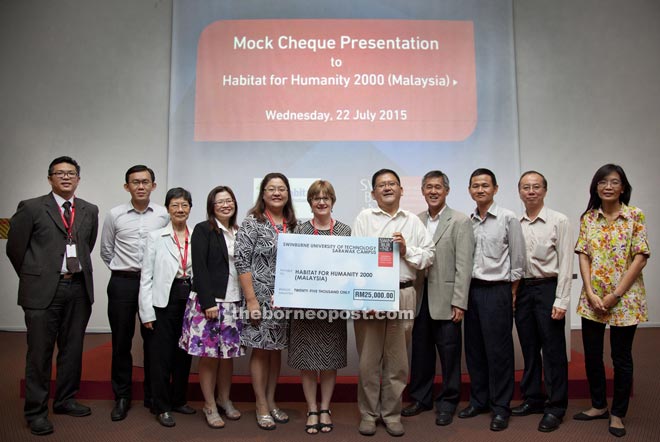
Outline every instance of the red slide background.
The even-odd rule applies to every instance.
[[[305,140],[460,141],[468,137],[476,126],[477,110],[474,35],[473,23],[469,21],[413,20],[310,20],[239,20],[217,21],[206,27],[200,36],[198,47],[195,111],[195,141],[301,141]],[[355,39],[406,39],[439,40],[439,50],[363,49],[340,48],[340,36],[349,36]],[[332,39],[336,41],[337,48],[313,51],[308,49],[280,49],[277,42],[280,36],[290,36],[296,39]],[[349,79],[350,85],[300,86],[290,84],[293,75],[305,77],[344,77]],[[267,36],[273,40],[273,49],[234,49],[234,37],[258,40]],[[434,79],[447,84],[439,86],[389,84],[390,75]],[[320,116],[322,120],[269,120],[265,115],[267,110]],[[223,85],[223,77],[262,78],[263,85]],[[364,74],[382,75],[384,85],[355,85],[355,76]],[[286,77],[283,85],[275,85],[272,76]],[[340,60],[341,67],[331,65],[331,58]]]

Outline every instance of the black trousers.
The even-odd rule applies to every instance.
[[[490,407],[494,413],[506,417],[510,416],[510,404],[514,388],[514,354],[512,334],[513,314],[511,283],[505,282],[494,285],[485,285],[475,284],[474,279],[470,288],[468,306],[465,316],[465,339],[466,361],[471,383],[470,392],[470,404],[478,408]]]
[[[435,399],[435,407],[437,411],[454,412],[460,399],[461,374],[460,368],[462,345],[462,332],[461,323],[455,323],[450,320],[435,320],[431,318],[429,311],[427,282],[426,280],[419,313],[415,319],[412,334],[412,348],[411,373],[409,391],[411,398],[429,408],[433,405],[433,386],[435,374],[436,362],[435,356],[436,350],[440,358],[442,373],[442,387],[440,393]]]
[[[621,418],[625,417],[628,409],[633,380],[633,370],[632,345],[637,325],[621,327],[610,326],[610,338],[611,354],[614,370],[614,392],[612,400],[611,414]],[[585,365],[592,403],[592,407],[602,409],[607,407],[606,388],[606,382],[603,355],[605,324],[582,318],[582,336],[585,355]]]
[[[172,409],[186,404],[186,396],[192,357],[185,351],[179,348],[178,341],[181,336],[183,320],[186,304],[186,299],[181,299],[172,295],[176,288],[174,283],[168,304],[165,308],[155,308],[156,318],[153,339],[150,346],[151,352],[151,374],[153,405],[154,411],[158,414],[171,411]]]
[[[24,414],[28,422],[48,415],[48,404],[52,366],[52,358],[56,342],[58,350],[56,365],[57,373],[55,395],[53,406],[59,407],[74,400],[79,389],[82,367],[82,354],[85,331],[91,312],[91,304],[85,288],[84,279],[82,274],[73,279],[59,281],[53,301],[46,309],[32,309],[24,308],[24,313],[27,332],[27,339],[25,399]]]
[[[562,418],[565,414],[568,402],[568,363],[566,353],[565,328],[565,319],[555,320],[551,317],[553,305],[556,295],[557,282],[551,280],[540,282],[529,282],[522,280],[516,299],[515,321],[524,361],[524,370],[520,385],[523,400],[534,407],[543,408],[545,412]],[[543,376],[545,380],[545,392],[543,388]]]
[[[135,328],[136,317],[138,310],[138,299],[140,283],[139,272],[132,275],[128,273],[123,275],[113,273],[107,286],[108,302],[108,317],[112,333],[112,349],[111,382],[115,399],[124,398],[131,399],[133,361],[131,351]],[[150,351],[149,347],[153,332],[141,325],[140,332],[143,342],[144,372],[144,400],[146,405],[151,402],[150,359]]]

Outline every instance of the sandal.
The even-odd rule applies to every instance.
[[[275,421],[274,420],[272,416],[268,414],[264,415],[262,415],[256,414],[256,417],[257,423],[260,429],[265,430],[272,430],[276,429]]]
[[[232,401],[228,401],[224,404],[216,403],[219,413],[225,415],[227,419],[232,420],[239,420],[242,415],[240,411],[234,407]]]
[[[324,423],[319,421],[319,428],[320,432],[324,433],[328,433],[332,431],[334,427],[334,423]],[[324,410],[320,410],[319,413],[320,415],[325,414],[327,414],[329,418],[331,416],[331,412],[328,408]]]
[[[318,422],[315,424],[305,424],[305,432],[310,435],[314,435],[319,433],[320,431],[320,423]],[[317,411],[308,411],[307,413],[307,417],[313,416],[319,416],[319,412]],[[318,417],[316,418],[319,419]],[[315,431],[310,431],[313,430]]]
[[[209,409],[203,406],[203,413],[206,419],[208,426],[214,429],[224,428],[225,423],[219,414],[216,409]]]
[[[282,410],[278,408],[275,408],[270,411],[270,414],[276,423],[278,423],[283,424],[288,422],[289,420],[289,416]]]

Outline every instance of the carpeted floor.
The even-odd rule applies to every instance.
[[[312,440],[355,441],[378,441],[391,439],[380,425],[376,436],[369,438],[361,436],[357,431],[359,416],[356,403],[345,402],[333,404],[333,418],[335,426],[333,433],[310,436],[304,433],[305,404],[301,402],[281,402],[280,406],[290,414],[291,422],[269,432],[258,429],[255,423],[254,405],[250,403],[236,403],[245,415],[237,422],[228,421],[225,430],[212,430],[206,426],[201,413],[190,416],[175,415],[178,425],[170,430],[160,426],[139,401],[135,401],[127,419],[120,422],[111,422],[109,415],[114,402],[107,400],[83,400],[94,409],[90,417],[78,418],[51,414],[50,418],[55,426],[55,434],[41,438],[31,435],[22,416],[23,401],[19,397],[20,381],[24,374],[25,337],[23,333],[0,332],[0,366],[3,372],[0,381],[0,441],[19,441],[42,440],[75,442],[80,441],[104,442],[109,441],[184,441],[189,442],[218,440],[237,441],[308,441]],[[508,430],[496,434],[488,430],[490,415],[483,415],[467,420],[455,419],[452,425],[440,428],[434,424],[434,413],[428,412],[412,418],[402,418],[407,432],[400,440],[423,441],[489,441],[526,442],[530,440],[572,442],[601,442],[616,439],[607,432],[607,421],[581,422],[574,421],[569,417],[589,406],[589,400],[580,399],[570,401],[567,418],[558,431],[546,434],[535,431],[540,415],[511,419]],[[625,441],[660,441],[660,383],[657,376],[660,371],[659,347],[660,329],[645,328],[638,330],[634,346],[635,370],[635,389],[628,416],[625,421],[628,432]],[[89,350],[107,342],[109,335],[88,335],[85,345]],[[580,331],[573,331],[573,350],[582,352]],[[190,402],[194,407],[201,409],[201,402]]]

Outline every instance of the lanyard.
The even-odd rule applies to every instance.
[[[64,212],[61,206],[58,206],[60,212],[61,218],[67,232],[68,238],[70,241],[72,238],[72,230],[75,218],[75,206],[71,205],[71,222],[72,223],[68,224],[64,216]]]
[[[336,221],[331,218],[330,223],[329,235],[332,236],[333,234],[333,233],[335,222]],[[314,228],[314,232],[313,233],[314,235],[318,235],[318,230],[315,225],[314,218],[313,220],[312,218],[311,223]]]
[[[272,226],[276,231],[278,233],[286,233],[287,227],[286,220],[283,218],[282,224],[283,228],[282,232],[280,232],[276,225],[272,216],[268,210],[266,210],[265,213],[268,219]]]
[[[189,231],[186,225],[185,238],[185,250],[183,254],[181,252],[181,247],[178,239],[178,235],[173,230],[174,237],[180,257],[183,271],[183,276],[186,277],[186,270],[188,258],[188,253]]]

